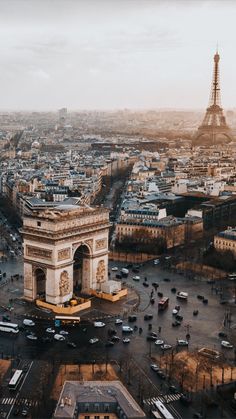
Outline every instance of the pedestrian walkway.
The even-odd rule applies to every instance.
[[[155,408],[155,402],[159,401],[162,403],[168,403],[166,404],[176,401],[178,401],[182,395],[182,393],[178,393],[174,394],[169,394],[155,397],[143,400],[145,401],[143,402],[152,408]]]
[[[5,405],[10,405],[14,404],[17,406],[23,406],[34,407],[38,405],[38,401],[36,400],[32,400],[24,398],[14,399],[16,398],[7,398],[5,397],[0,399],[0,404]]]

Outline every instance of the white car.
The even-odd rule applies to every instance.
[[[154,372],[155,370],[155,372],[159,370],[159,368],[157,364],[151,364],[150,367]]]
[[[30,340],[37,340],[38,339],[37,336],[30,334],[31,335],[27,335],[26,338]]]
[[[133,332],[133,328],[131,328],[131,327],[127,325],[128,326],[122,326],[122,332],[126,332],[130,333]]]
[[[162,351],[163,350],[167,350],[172,348],[172,345],[166,344],[165,344],[161,346]]]
[[[61,335],[68,335],[68,332],[64,330],[62,330],[58,333]]]
[[[98,338],[94,337],[95,338],[91,338],[89,341],[90,344],[94,344],[98,342],[100,340]]]
[[[55,330],[49,327],[49,328],[46,329],[46,332],[49,333],[55,333]]]
[[[114,271],[118,271],[118,267],[112,267],[111,270]]]
[[[116,319],[115,321],[115,325],[121,325],[123,322],[123,320],[121,319]]]
[[[135,281],[139,281],[140,280],[140,276],[136,275],[137,276],[133,276],[133,280]]]
[[[231,345],[230,342],[226,341],[221,341],[221,346],[225,348],[232,349],[233,347],[232,343]]]
[[[162,340],[156,340],[155,343],[155,345],[163,345],[164,343],[164,341]]]
[[[55,334],[54,337],[55,340],[61,341],[65,341],[65,337],[59,334]]]
[[[158,265],[160,262],[160,260],[159,259],[155,259],[153,262],[154,265]]]
[[[174,315],[178,314],[178,310],[177,309],[173,309],[172,311],[172,315]]]
[[[179,339],[178,341],[177,339],[177,345],[180,346],[188,346],[189,342],[186,340]]]
[[[128,338],[123,338],[123,343],[126,344],[130,343],[130,339]]]
[[[98,322],[94,322],[94,327],[100,328],[105,327],[105,323],[104,322],[96,321]]]
[[[23,325],[28,326],[35,326],[35,322],[33,320],[29,319],[24,319],[23,321]]]

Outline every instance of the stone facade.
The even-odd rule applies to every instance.
[[[39,295],[39,279],[41,282],[40,288],[45,281],[45,301],[54,304],[62,304],[70,299],[73,294],[74,280],[73,275],[74,257],[77,249],[87,249],[82,258],[82,292],[88,293],[90,289],[97,290],[101,289],[101,284],[108,280],[108,236],[110,224],[109,221],[109,211],[103,208],[79,207],[66,207],[62,205],[54,209],[38,212],[33,212],[33,215],[27,216],[24,219],[22,232],[24,240],[24,294],[26,299],[35,300]]]

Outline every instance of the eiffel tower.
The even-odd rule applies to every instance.
[[[222,142],[222,137],[226,137],[227,143],[234,140],[233,136],[230,129],[227,124],[221,105],[220,89],[219,74],[219,64],[220,56],[217,50],[214,56],[214,62],[213,79],[212,83],[209,103],[209,107],[206,109],[206,113],[202,123],[199,127],[193,139],[193,144],[206,143],[212,145]]]

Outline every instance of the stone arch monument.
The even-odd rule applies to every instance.
[[[108,281],[108,236],[110,224],[109,219],[109,211],[104,208],[81,206],[82,207],[60,205],[53,209],[32,212],[32,214],[24,218],[22,231],[24,243],[24,294],[25,298],[32,301],[44,294],[45,301],[52,304],[61,304],[67,301],[72,297],[74,289],[78,288],[81,292],[89,294],[94,290],[100,290],[101,284]]]

